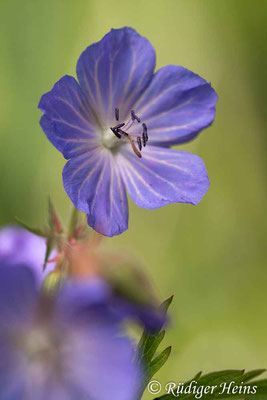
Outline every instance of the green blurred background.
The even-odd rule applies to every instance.
[[[52,0],[0,0],[1,83],[0,102],[0,223],[4,224],[13,221],[15,215],[32,225],[44,222],[48,195],[51,195],[63,216],[67,216],[71,206],[62,186],[61,173],[65,161],[60,153],[48,142],[39,125],[40,112],[36,109],[39,99],[64,74],[74,75],[77,58],[86,46],[100,39],[112,27],[131,26],[150,39],[157,52],[157,69],[166,64],[178,64],[190,69],[211,81],[219,96],[215,124],[191,143],[181,148],[199,154],[205,161],[211,181],[211,188],[199,206],[173,204],[158,210],[141,210],[130,202],[130,229],[123,235],[107,240],[107,247],[128,249],[137,254],[144,264],[162,298],[175,294],[172,310],[172,325],[165,339],[166,344],[173,344],[173,352],[168,364],[157,376],[162,383],[192,377],[195,372],[227,368],[250,368],[267,367],[267,331],[266,308],[267,300],[266,225],[266,122],[265,118],[267,104],[266,75],[267,2],[263,0],[161,0],[123,0],[68,1]]]

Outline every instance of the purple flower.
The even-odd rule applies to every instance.
[[[63,169],[63,181],[65,190],[76,207],[88,215],[88,224],[101,234],[111,236],[122,233],[128,226],[128,207],[126,191],[137,205],[144,208],[154,209],[175,202],[197,204],[208,190],[209,182],[203,161],[198,156],[182,151],[171,150],[170,146],[190,141],[203,129],[212,124],[215,114],[216,93],[204,79],[182,67],[170,65],[162,68],[155,73],[155,52],[149,41],[130,28],[112,29],[101,41],[90,45],[81,55],[77,64],[78,83],[72,76],[65,76],[56,83],[52,90],[42,96],[38,107],[44,112],[40,123],[49,140],[69,160]]]
[[[15,226],[6,226],[0,230],[0,265],[4,264],[9,268],[15,267],[19,264],[24,264],[31,268],[40,287],[44,278],[55,269],[55,262],[48,263],[44,272],[42,270],[46,249],[45,239],[31,233],[25,229]],[[160,308],[153,304],[141,304],[128,300],[122,296],[116,295],[112,293],[112,287],[106,284],[106,301],[109,305],[109,312],[113,314],[114,318],[121,319],[127,319],[135,320],[143,325],[149,331],[159,330],[166,321],[166,317]],[[78,299],[79,305],[86,307],[88,301],[91,302],[90,279],[68,279],[68,284],[65,284],[65,290],[69,293],[68,298]],[[51,258],[57,253],[53,251]],[[104,281],[100,285],[105,286]]]
[[[45,272],[42,272],[42,267],[44,262],[46,250],[46,243],[45,239],[31,233],[25,229],[14,225],[15,226],[10,225],[0,229],[0,265],[4,262],[10,266],[21,264],[26,264],[33,269],[39,282],[40,283],[45,276],[54,268],[54,263],[48,263]]]
[[[107,302],[108,296],[106,292],[106,287],[98,282],[91,281],[87,288],[87,306],[86,310],[80,307],[78,300],[73,302],[73,291],[79,291],[78,287],[72,286],[72,297],[69,291],[63,291],[55,297],[39,296],[32,270],[23,265],[9,266],[1,263],[0,273],[0,399],[9,400],[135,400],[140,387],[141,371],[133,361],[134,349],[129,339],[123,336],[117,320],[110,311]]]

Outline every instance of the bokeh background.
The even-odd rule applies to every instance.
[[[87,45],[100,39],[112,27],[131,26],[150,39],[157,52],[157,68],[167,64],[178,64],[190,69],[211,81],[219,96],[216,119],[214,125],[199,136],[195,141],[180,148],[199,154],[205,160],[212,186],[198,207],[175,204],[154,211],[138,209],[130,200],[130,229],[123,235],[107,240],[107,246],[114,249],[127,249],[136,254],[144,264],[161,298],[176,294],[171,310],[172,324],[165,339],[166,345],[173,344],[173,353],[168,363],[157,376],[162,383],[192,378],[196,372],[227,368],[252,368],[267,367],[267,330],[266,307],[267,301],[266,194],[266,113],[267,101],[266,78],[267,44],[267,2],[263,0],[137,0],[133,1],[121,0],[45,0],[0,0],[0,45],[1,51],[0,74],[0,225],[14,221],[14,215],[34,226],[45,221],[47,198],[50,194],[64,217],[68,215],[71,205],[62,187],[61,172],[65,161],[60,153],[48,142],[39,125],[40,112],[36,109],[39,99],[62,75],[69,74],[74,75],[77,58]]]

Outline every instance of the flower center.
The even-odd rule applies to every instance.
[[[118,142],[115,136],[111,135],[110,130],[106,130],[108,131],[104,131],[102,135],[102,142],[105,148],[112,149],[118,145]]]
[[[59,354],[60,350],[61,342],[57,332],[50,326],[40,325],[32,326],[29,331],[26,331],[20,334],[17,344],[20,347],[28,361],[34,363],[34,364],[38,363],[46,365],[50,367],[54,365],[58,365]]]
[[[114,137],[115,141],[122,139],[127,139],[130,143],[135,154],[140,158],[142,157],[141,152],[143,146],[145,147],[148,140],[147,127],[145,123],[142,123],[142,130],[138,133],[129,133],[129,129],[137,122],[137,124],[141,124],[141,119],[137,116],[134,110],[131,110],[131,118],[127,123],[123,122],[119,123],[113,127],[109,127],[114,134]],[[115,108],[115,118],[118,123],[119,121],[119,108]]]
[[[38,385],[50,376],[61,378],[64,368],[62,356],[62,339],[59,337],[58,332],[54,331],[52,327],[41,325],[43,326],[31,326],[29,330],[28,329],[19,332],[19,336],[16,336],[14,344],[19,351],[23,358],[22,359],[25,364],[24,364],[27,368],[27,373],[31,380],[34,381],[34,384]]]
[[[33,360],[40,359],[46,359],[50,357],[54,352],[52,340],[50,332],[49,332],[44,329],[34,329],[25,337],[23,345],[25,353],[28,357],[28,358]]]

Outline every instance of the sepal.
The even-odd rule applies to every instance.
[[[48,261],[52,251],[55,246],[56,242],[54,237],[52,236],[48,236],[46,239],[46,250],[45,257],[43,265],[43,271],[45,271],[46,267]]]
[[[21,226],[30,232],[38,236],[42,237],[46,237],[47,235],[47,233],[45,229],[40,228],[32,227],[21,221],[19,218],[15,217],[15,221]]]
[[[51,233],[58,234],[63,233],[63,226],[61,222],[60,218],[52,201],[51,198],[49,198],[48,203],[48,222],[50,230]]]

